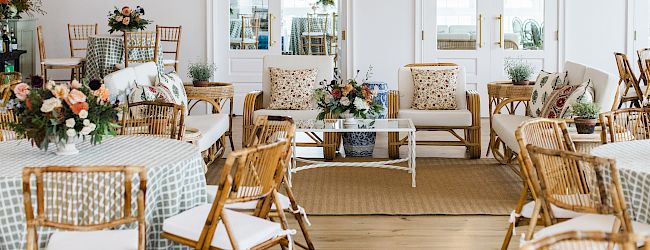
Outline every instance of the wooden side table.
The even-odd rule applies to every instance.
[[[493,128],[493,116],[505,112],[512,115],[522,106],[525,110],[527,116],[529,112],[528,106],[534,86],[534,82],[531,82],[531,85],[515,85],[510,82],[512,81],[496,81],[496,82],[487,83],[489,100],[488,102],[489,108],[490,134],[490,139],[487,152],[487,156],[492,151],[493,157],[503,164],[510,164],[514,158],[516,154],[513,154],[497,136]]]
[[[231,83],[211,82],[209,87],[195,87],[190,83],[185,83],[184,85],[187,96],[190,101],[194,101],[194,103],[190,103],[188,109],[188,114],[199,102],[205,102],[211,105],[213,113],[222,113],[224,107],[228,102],[229,106],[229,129],[226,133],[225,136],[229,137],[229,141],[231,145],[231,150],[234,151],[234,147],[232,135],[232,123],[234,99],[234,88]]]

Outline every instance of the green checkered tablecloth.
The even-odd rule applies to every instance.
[[[124,63],[124,39],[122,35],[96,35],[88,37],[88,49],[86,59],[85,79],[103,79],[103,77],[115,71],[116,71],[116,65]],[[131,49],[129,57],[137,60],[148,59],[153,59],[153,49]],[[158,68],[162,73],[163,67],[163,55],[162,50],[158,50]]]
[[[301,38],[302,34],[308,31],[308,22],[306,17],[294,17],[292,19],[290,39],[290,43],[289,50],[295,55],[299,55],[304,54],[302,48],[303,42]],[[321,18],[317,18],[322,20],[313,22],[313,26],[311,32],[323,32],[325,29],[330,35],[332,31],[330,27],[325,27],[325,21]],[[330,42],[328,37],[328,44]],[[327,48],[329,51],[329,46]]]
[[[145,215],[147,232],[147,249],[188,249],[161,238],[162,226],[165,219],[189,209],[207,203],[207,196],[205,188],[204,162],[198,149],[193,145],[185,142],[167,139],[147,137],[131,137],[119,136],[105,141],[101,144],[93,147],[87,142],[80,143],[78,147],[82,153],[72,156],[57,156],[50,152],[44,152],[32,147],[28,141],[12,141],[0,143],[0,158],[3,162],[0,166],[0,222],[0,249],[24,249],[26,237],[21,170],[26,166],[68,165],[73,164],[81,166],[113,165],[146,166],[148,182],[147,186]],[[43,248],[46,244],[52,229],[39,229],[39,241]]]

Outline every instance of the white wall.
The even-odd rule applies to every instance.
[[[67,23],[98,23],[100,28],[99,33],[107,33],[108,29],[107,22],[108,13],[116,6],[121,7],[126,5],[131,7],[142,6],[146,12],[145,18],[155,21],[147,29],[154,30],[156,25],[176,26],[183,25],[179,72],[183,79],[188,79],[186,69],[189,62],[204,62],[206,58],[206,0],[188,0],[184,1],[172,0],[90,0],[47,0],[43,2],[47,15],[38,17],[38,23],[44,27],[45,44],[48,57],[69,57],[69,50],[67,30]],[[69,77],[69,71],[63,71],[53,76],[58,79]]]
[[[614,58],[614,52],[621,52],[626,53],[627,33],[627,0],[564,0],[565,4],[565,33],[564,37],[565,49],[565,59],[571,61],[581,63],[607,71],[614,75],[618,75],[616,64]]]
[[[351,33],[353,41],[352,48],[352,62],[354,71],[360,70],[363,75],[371,64],[374,69],[374,80],[387,82],[390,89],[397,89],[397,74],[398,68],[407,64],[415,62],[415,20],[414,16],[415,10],[414,0],[351,0],[352,8],[352,29]]]

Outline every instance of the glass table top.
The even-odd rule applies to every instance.
[[[357,119],[355,124],[346,124],[344,119],[332,119],[318,120],[313,119],[309,120],[295,120],[297,132],[415,132],[415,127],[410,119],[378,119],[374,120],[366,119]]]

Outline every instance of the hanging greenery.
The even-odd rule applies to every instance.
[[[335,0],[318,0],[318,2],[317,3],[324,6],[331,6],[335,5]]]

